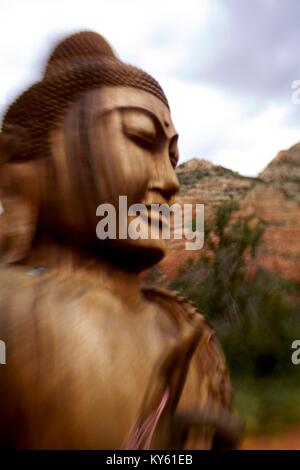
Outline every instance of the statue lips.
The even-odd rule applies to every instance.
[[[168,229],[169,227],[169,221],[166,217],[160,210],[159,208],[153,208],[151,204],[150,205],[146,205],[146,207],[148,211],[148,223],[154,222],[159,228],[160,229],[164,229],[162,228]],[[158,203],[151,203],[154,204],[160,204]]]
[[[168,200],[159,192],[161,191],[163,194],[163,190],[154,190],[150,190],[146,200],[142,202],[146,207],[148,212],[148,223],[151,223],[151,219],[156,223],[160,229],[168,229],[170,224],[170,218],[166,216],[162,210],[160,210],[160,206],[168,207],[169,209],[170,205]]]

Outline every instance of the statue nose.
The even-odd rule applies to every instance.
[[[162,191],[166,199],[169,200],[176,194],[179,188],[179,182],[176,174],[174,170],[174,177],[166,179],[164,182],[162,189]]]
[[[163,195],[164,199],[168,201],[175,195],[179,188],[179,182],[175,170],[172,165],[170,161],[169,156],[167,159],[161,160],[156,163],[154,170],[151,185],[151,189],[158,191]]]

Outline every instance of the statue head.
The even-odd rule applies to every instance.
[[[171,119],[168,102],[158,82],[141,70],[123,63],[116,57],[108,43],[98,34],[91,32],[81,32],[67,38],[58,45],[49,58],[43,79],[20,96],[9,108],[5,114],[0,139],[0,198],[5,212],[0,216],[0,243],[2,229],[2,251],[7,262],[17,261],[26,255],[37,232],[44,232],[95,254],[125,261],[135,268],[140,269],[155,263],[165,254],[166,242],[160,237],[133,240],[127,237],[119,237],[119,226],[127,222],[121,218],[119,211],[119,195],[127,196],[127,205],[141,203],[148,207],[152,204],[170,203],[178,187],[178,181],[174,170],[178,159],[177,134]],[[96,214],[97,206],[108,203],[116,208],[116,240],[98,240],[96,229],[99,218]],[[143,221],[150,225],[150,216]]]

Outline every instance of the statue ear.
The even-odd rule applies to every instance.
[[[8,163],[0,165],[0,199],[1,203],[0,214],[0,263],[13,263],[19,261],[25,257],[29,251],[35,234],[37,222],[39,201],[38,178],[34,165],[35,162],[30,161],[22,163]]]

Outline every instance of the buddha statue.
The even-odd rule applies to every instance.
[[[0,198],[3,210],[0,219],[0,337],[6,347],[6,364],[0,366],[0,447],[18,449],[209,449],[216,445],[233,447],[237,432],[232,413],[231,388],[225,359],[214,332],[205,319],[189,302],[175,293],[153,287],[143,287],[140,273],[160,260],[166,253],[166,241],[161,236],[145,239],[131,239],[127,236],[100,240],[95,230],[99,219],[95,211],[100,204],[111,203],[118,210],[118,196],[127,195],[128,204],[141,203],[148,208],[154,203],[171,203],[179,186],[175,171],[178,159],[177,134],[171,118],[168,102],[158,82],[146,73],[121,61],[103,37],[93,32],[85,31],[70,36],[59,43],[50,56],[42,80],[25,91],[5,112],[0,138]],[[117,224],[121,229],[125,220],[117,216]],[[148,227],[150,215],[143,220]]]

